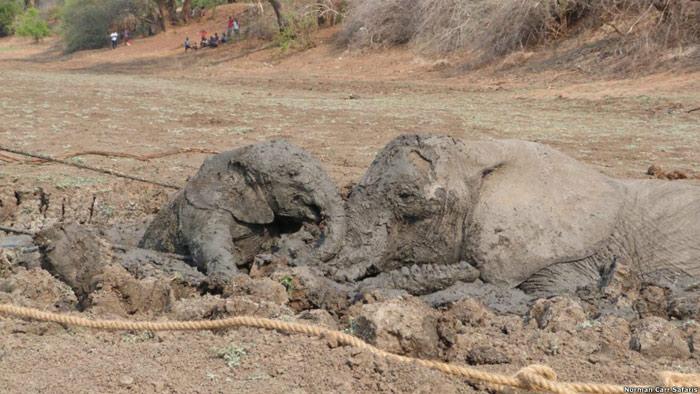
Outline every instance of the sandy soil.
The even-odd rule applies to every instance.
[[[319,33],[317,47],[299,54],[280,53],[279,49],[259,49],[263,43],[244,41],[217,49],[184,54],[179,45],[185,35],[196,36],[202,25],[175,29],[156,37],[136,40],[132,46],[61,55],[52,39],[39,45],[12,38],[0,39],[0,145],[59,157],[78,152],[98,150],[142,155],[182,148],[199,148],[221,151],[260,141],[284,137],[317,156],[337,183],[347,186],[359,178],[380,148],[398,134],[419,132],[448,134],[467,139],[515,138],[547,143],[613,176],[643,178],[651,164],[695,176],[700,173],[700,111],[687,112],[700,106],[700,73],[692,71],[618,80],[563,70],[540,73],[483,71],[455,76],[453,59],[425,59],[403,49],[351,54],[332,45],[332,29]],[[106,333],[0,318],[0,392],[169,392],[192,393],[227,392],[478,392],[482,388],[417,367],[388,364],[352,349],[330,347],[325,341],[256,330],[168,334]],[[506,354],[507,362],[482,368],[511,374],[531,362],[554,365],[561,378],[626,383],[654,383],[657,370],[700,371],[695,352],[682,357],[647,355],[628,349],[629,328],[618,322],[600,326],[585,319],[564,330],[538,328],[515,317],[492,317],[463,331],[459,346],[439,356],[455,363],[467,363],[466,353],[485,343]],[[61,221],[97,224],[143,223],[165,202],[173,191],[56,164],[31,162],[19,156],[0,151],[0,224],[35,231]],[[189,153],[145,161],[119,157],[80,155],[69,160],[180,185],[197,170],[207,154]],[[49,278],[20,280],[0,272],[0,299],[59,310]],[[297,313],[283,301],[265,315],[293,320]],[[228,363],[216,353],[233,347],[244,352],[238,363]],[[204,23],[210,30],[223,24],[227,11]],[[341,329],[352,328],[351,321],[335,321]],[[683,335],[694,336],[686,321]],[[154,317],[147,313],[138,313],[131,318]]]

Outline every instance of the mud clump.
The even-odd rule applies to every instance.
[[[15,273],[4,278],[0,278],[0,302],[4,302],[27,306],[38,307],[42,309],[48,308],[52,310],[61,311],[65,311],[74,310],[77,306],[78,300],[70,287],[55,278],[46,271],[42,269],[33,269],[27,270],[21,267]]]
[[[438,317],[436,311],[418,299],[412,297],[401,300],[397,299],[385,302],[363,305],[360,309],[358,315],[353,318],[352,325],[354,334],[372,344],[391,352],[425,358],[436,358],[439,353],[439,337],[437,329]]]
[[[338,323],[334,317],[327,311],[323,309],[315,309],[302,312],[296,316],[301,322],[306,322],[311,324],[325,327],[331,329],[337,330],[339,327]]]
[[[577,326],[587,320],[587,316],[580,304],[569,298],[565,297],[555,297],[551,299],[540,299],[535,302],[528,313],[528,318],[530,322],[540,329],[545,329],[551,332],[559,332],[563,331],[572,333],[576,331]]]
[[[179,259],[153,251],[147,251],[136,248],[125,250],[115,247],[102,238],[98,237],[94,228],[75,224],[54,226],[37,234],[34,239],[41,253],[41,267],[48,273],[68,286],[78,301],[76,307],[81,310],[88,309],[109,315],[126,316],[137,314],[153,315],[166,312],[175,300],[200,294],[198,289],[204,282],[204,276]]]
[[[157,315],[168,311],[175,298],[172,288],[168,282],[157,278],[136,279],[122,267],[111,265],[104,269],[98,280],[97,290],[89,294],[83,306],[88,307],[92,311],[102,314],[125,316],[138,314],[147,315]]]
[[[41,232],[35,237],[35,241],[39,247],[42,254],[42,267],[72,288],[81,303],[97,288],[99,277],[111,259],[111,249],[93,232],[85,227],[73,224],[55,226]]]
[[[507,364],[511,363],[511,358],[505,353],[491,346],[479,346],[469,351],[466,358],[467,363],[471,365],[486,365]]]
[[[269,278],[263,278],[253,279],[246,275],[236,275],[230,280],[224,288],[222,293],[223,297],[238,297],[245,296],[253,299],[266,301],[280,305],[286,305],[289,301],[287,290],[281,283],[276,282]]]
[[[680,328],[676,327],[673,323],[658,317],[649,317],[636,322],[632,326],[632,337],[630,341],[630,348],[643,354],[648,357],[658,358],[662,357],[673,358],[686,358],[690,357],[690,350],[687,336],[683,332]]]
[[[289,300],[289,306],[296,311],[300,311],[312,309],[325,309],[334,313],[343,313],[350,305],[350,299],[353,289],[349,286],[339,284],[323,276],[319,271],[309,267],[295,267],[293,268],[280,270],[276,271],[271,275],[271,279],[285,287]]]

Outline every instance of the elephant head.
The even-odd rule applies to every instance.
[[[444,154],[455,146],[445,143],[439,147],[422,144],[420,136],[402,136],[388,144],[376,158],[360,182],[351,192],[346,207],[349,222],[344,251],[336,263],[338,270],[335,274],[337,279],[352,281],[400,269],[405,266],[428,264],[446,265],[458,262],[461,256],[461,241],[464,229],[463,223],[470,204],[470,192],[467,181],[450,176],[451,165],[446,162],[449,156],[457,156],[457,152]]]
[[[466,278],[477,279],[503,286],[515,287],[545,267],[561,262],[585,258],[610,235],[622,205],[621,189],[608,178],[557,152],[542,145],[519,141],[465,142],[445,136],[409,135],[399,137],[387,145],[378,155],[361,181],[352,191],[347,205],[348,225],[345,248],[334,264],[336,279],[350,281],[369,280],[378,285],[407,285],[409,292],[424,293]],[[386,284],[376,283],[379,276],[393,282]],[[424,282],[434,280],[438,282],[434,287]]]
[[[226,277],[239,267],[248,265],[256,254],[283,250],[293,252],[291,258],[303,255],[305,259],[329,260],[336,255],[341,246],[345,228],[344,208],[336,187],[317,161],[302,150],[284,141],[274,141],[249,146],[214,156],[208,159],[172,203],[162,210],[147,231],[142,241],[142,246],[169,251],[178,251],[190,253],[196,265],[210,274]]]

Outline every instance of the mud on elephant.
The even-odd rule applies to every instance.
[[[360,182],[352,191],[347,204],[348,225],[343,252],[327,269],[338,281],[361,282],[362,287],[402,288],[413,294],[427,294],[460,282],[480,281],[504,288],[518,288],[532,294],[562,293],[587,284],[602,287],[617,273],[634,276],[637,280],[692,285],[700,275],[700,187],[685,183],[651,180],[619,180],[608,177],[561,153],[541,144],[513,140],[467,142],[444,136],[405,135],[395,139],[380,152]]]
[[[335,186],[317,161],[298,148],[281,141],[248,146],[210,158],[171,203],[158,214],[141,242],[142,247],[191,255],[199,268],[217,281],[224,281],[240,267],[247,267],[259,252],[280,255],[295,265],[312,265],[330,278],[362,290],[375,288],[400,289],[415,295],[431,294],[465,283],[502,289],[518,289],[533,295],[573,292],[584,285],[604,289],[612,279],[624,275],[630,280],[664,283],[669,287],[692,288],[700,274],[700,186],[679,182],[613,179],[557,151],[540,144],[513,140],[468,142],[444,136],[405,135],[393,140],[380,153],[344,203]]]
[[[316,160],[300,149],[283,141],[275,141],[245,147],[211,157],[202,166],[198,172],[169,204],[162,209],[146,231],[140,246],[146,248],[191,255],[196,265],[216,284],[222,284],[241,267],[248,266],[258,253],[285,253],[289,259],[311,259],[327,261],[334,257],[341,248],[345,224],[343,205],[336,187]]]

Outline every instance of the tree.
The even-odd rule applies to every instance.
[[[182,7],[182,20],[186,23],[190,22],[191,16],[191,9],[192,0],[183,0]]]
[[[288,23],[283,13],[282,8],[282,3],[278,0],[269,0],[269,4],[270,3],[275,13],[277,20],[278,26],[280,31],[284,31],[288,27]]]
[[[110,32],[129,27],[133,34],[149,32],[151,27],[161,22],[156,7],[151,0],[66,0],[62,17],[62,34],[66,52],[73,52],[79,50],[100,48],[109,44],[108,36]]]
[[[163,31],[167,31],[166,15],[167,3],[166,5],[167,0],[156,0],[157,7],[158,13],[158,19],[160,27]]]
[[[35,8],[29,8],[26,12],[18,17],[15,26],[15,33],[20,36],[27,37],[32,37],[37,42],[51,33],[47,23],[41,18],[37,9]]]
[[[13,32],[13,24],[15,19],[22,11],[23,6],[21,0],[0,0],[0,37],[12,34]]]

